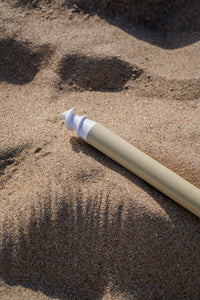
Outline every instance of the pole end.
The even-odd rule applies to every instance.
[[[71,119],[73,115],[74,109],[74,108],[69,109],[71,110],[65,111],[62,115],[63,118],[66,122],[66,126],[67,130],[72,130],[73,128],[72,124],[71,123]]]

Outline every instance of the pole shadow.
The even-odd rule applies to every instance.
[[[132,173],[116,162],[85,142],[81,139],[77,137],[70,137],[70,143],[73,150],[77,153],[82,152],[86,155],[91,157],[113,171],[118,173],[142,189],[147,193],[160,204],[170,217],[171,219],[184,218],[189,218],[193,217],[198,219],[197,217],[168,197],[161,192],[144,181],[136,175]]]

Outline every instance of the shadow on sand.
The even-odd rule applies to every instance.
[[[109,23],[120,28],[129,34],[139,39],[166,49],[174,49],[183,47],[194,43],[200,40],[200,2],[197,0],[188,1],[190,0],[181,1],[183,0],[163,0],[159,1],[155,0],[150,1],[144,0],[129,0],[125,1],[121,0],[114,1],[110,0],[101,0],[103,1],[92,0],[88,1],[84,0],[70,0],[65,1],[67,5],[73,7],[74,3],[76,5],[74,11],[77,12],[82,11],[90,15],[97,14],[102,18],[103,18]]]
[[[63,10],[65,6],[72,8],[72,13],[79,14],[81,11],[90,16],[96,14],[107,21],[109,23],[120,28],[136,38],[158,46],[165,49],[177,49],[194,43],[200,40],[200,0],[148,0],[81,0],[67,0],[61,1],[43,0],[14,0],[13,4],[17,6],[25,6],[31,9],[39,9],[43,5],[56,5],[57,10],[59,6]]]
[[[127,299],[199,299],[199,278],[200,262],[199,239],[200,230],[199,221],[196,217],[172,202],[168,206],[172,205],[175,212],[168,210],[169,219],[164,219],[157,215],[147,214],[142,208],[137,205],[137,199],[128,197],[126,191],[114,186],[108,186],[105,190],[87,191],[81,188],[74,188],[73,182],[62,182],[64,196],[56,197],[49,191],[46,196],[42,196],[38,205],[31,205],[28,223],[20,221],[20,212],[19,217],[19,226],[12,229],[12,235],[8,230],[10,219],[9,215],[4,219],[2,234],[2,243],[0,253],[0,275],[5,282],[11,285],[22,285],[29,288],[42,291],[46,295],[60,299],[102,299],[108,287],[111,293],[116,294],[122,292]],[[103,155],[85,144],[77,144],[76,139],[72,137],[71,144],[75,151],[83,151],[108,167],[122,174],[144,189],[144,183],[129,173],[124,173],[124,169],[116,168],[116,164],[109,159],[103,159]],[[157,192],[152,188],[151,196],[161,204]]]

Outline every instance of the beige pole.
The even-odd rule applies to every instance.
[[[77,125],[78,130],[76,131],[85,139],[87,143],[91,145],[129,170],[147,182],[197,216],[200,217],[200,190],[173,172],[138,149],[107,129],[103,126],[87,119],[85,121],[93,122],[90,130],[86,125],[87,134],[81,133],[81,125],[83,125],[85,116],[84,115]],[[69,118],[68,121],[68,129],[72,129],[69,125]]]

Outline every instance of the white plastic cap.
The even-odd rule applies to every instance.
[[[77,131],[77,135],[82,138],[86,141],[89,131],[91,130],[93,126],[97,124],[97,123],[88,119],[86,119],[86,115],[80,116],[74,114],[74,108],[64,112],[62,115],[63,118],[66,122],[66,126],[67,130],[73,130],[73,129]]]

